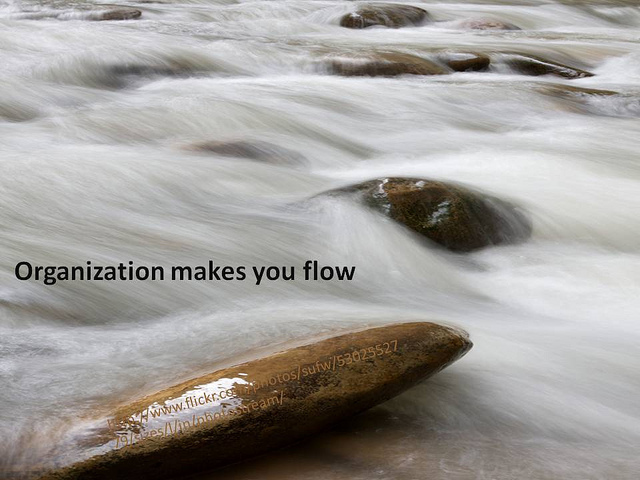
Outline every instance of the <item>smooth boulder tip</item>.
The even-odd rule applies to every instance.
[[[390,77],[402,75],[441,75],[449,73],[446,69],[435,63],[420,57],[414,55],[397,53],[381,53],[364,57],[356,58],[338,58],[334,59],[329,62],[329,69],[330,73],[343,76],[367,76],[376,77],[381,76]]]
[[[521,30],[518,26],[505,21],[487,18],[475,18],[473,19],[469,19],[462,21],[457,24],[458,28],[472,30],[500,30],[504,31],[513,30]]]
[[[417,7],[393,4],[375,4],[361,7],[354,12],[346,14],[341,18],[340,25],[345,28],[362,29],[374,26],[382,26],[390,28],[398,28],[408,26],[417,26],[426,22],[429,18],[427,11]]]
[[[382,178],[329,192],[342,194],[350,193],[359,195],[366,204],[449,250],[457,252],[467,252],[492,245],[517,243],[528,238],[532,230],[530,222],[523,212],[513,204],[483,193],[459,186],[426,179],[414,178]]]
[[[185,149],[197,152],[214,154],[226,157],[232,157],[248,159],[276,165],[288,165],[305,163],[304,157],[297,152],[265,141],[232,140],[230,141],[209,141],[187,146]]]
[[[505,63],[512,69],[523,74],[533,76],[552,75],[570,79],[574,79],[591,77],[595,74],[584,70],[548,60],[538,57],[528,55],[512,54],[505,54],[504,59]]]
[[[457,72],[476,71],[484,71],[489,68],[491,61],[489,56],[481,53],[459,52],[444,52],[439,55],[439,59],[448,66],[448,67]]]
[[[47,473],[41,480],[125,480],[145,478],[161,479],[182,477],[192,473],[213,469],[282,447],[319,432],[391,398],[444,368],[463,356],[472,346],[467,334],[461,330],[432,323],[417,322],[397,324],[340,335],[228,368],[179,384],[118,409],[100,432],[93,431],[93,437],[81,439],[83,445],[93,445],[100,451],[108,451],[71,466]]]
[[[116,5],[108,5],[101,5],[94,11],[90,12],[88,19],[95,21],[114,21],[138,19],[142,16],[142,12],[139,10],[134,8]]]

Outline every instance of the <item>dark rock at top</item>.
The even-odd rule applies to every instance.
[[[392,28],[398,28],[406,26],[416,26],[421,24],[428,20],[428,14],[426,10],[416,7],[404,5],[392,4],[373,4],[360,7],[354,12],[344,15],[340,21],[340,25],[347,28],[362,29],[377,25]]]

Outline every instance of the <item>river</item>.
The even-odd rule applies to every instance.
[[[339,27],[340,18],[360,2],[309,0],[271,1],[196,0],[122,3],[143,11],[139,20],[87,22],[88,2],[0,1],[0,419],[0,472],[25,473],[55,455],[78,423],[107,412],[114,405],[206,371],[258,349],[355,327],[413,320],[441,321],[466,328],[476,346],[463,360],[432,379],[335,430],[292,449],[224,471],[225,479],[494,479],[631,480],[640,469],[640,153],[640,9],[636,0],[504,0],[401,2],[427,9],[434,22],[419,27],[351,29]],[[407,176],[459,182],[512,201],[527,211],[534,230],[528,242],[455,255],[417,240],[415,235],[348,199],[312,196],[330,189],[381,176]],[[143,265],[204,265],[211,259],[222,265],[302,266],[309,258],[326,265],[356,266],[354,281],[198,282],[60,282],[55,285],[15,279],[14,266],[24,260],[36,265],[114,264],[131,261]],[[325,61],[335,56],[392,51],[424,56],[443,49],[490,53],[513,52],[535,55],[588,70],[596,75],[573,80],[549,76],[525,76],[505,68],[431,76],[343,77],[328,74]],[[277,165],[192,150],[197,143],[232,140],[267,142],[294,153],[291,162]],[[457,28],[460,20],[487,16],[514,23],[522,30],[468,30]],[[554,95],[547,88],[550,84],[615,91],[616,95]],[[59,457],[70,461],[82,455],[79,446]]]

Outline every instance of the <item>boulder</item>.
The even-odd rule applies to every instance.
[[[512,69],[522,74],[534,76],[549,75],[553,75],[569,79],[585,78],[594,76],[594,74],[584,70],[551,61],[538,57],[528,55],[514,54],[507,54],[503,57],[506,64]]]
[[[481,53],[455,52],[445,52],[438,55],[439,59],[448,66],[448,67],[457,72],[472,71],[485,71],[490,65],[491,61],[489,56]]]
[[[102,430],[77,441],[84,445],[92,445],[101,453],[79,463],[46,474],[41,480],[124,480],[180,478],[195,472],[213,469],[279,448],[316,433],[391,398],[444,368],[464,355],[472,346],[466,333],[460,330],[431,323],[403,323],[344,334],[275,354],[198,377],[141,399],[118,409]]]
[[[210,153],[222,156],[248,159],[278,165],[285,165],[300,164],[305,162],[304,156],[294,151],[263,141],[253,141],[237,140],[235,141],[208,141],[185,147],[188,150],[205,153]]]
[[[349,193],[359,195],[366,204],[438,244],[452,251],[459,252],[469,252],[487,246],[519,242],[527,238],[531,235],[531,224],[525,215],[514,205],[486,194],[448,183],[417,178],[381,178],[331,192],[341,194]]]
[[[341,18],[340,25],[347,28],[362,29],[377,25],[392,28],[398,28],[408,26],[417,26],[427,21],[429,17],[426,10],[416,7],[404,5],[392,4],[374,4],[361,7],[354,12],[345,15]]]
[[[116,5],[108,5],[101,5],[97,8],[89,13],[87,18],[88,20],[99,21],[130,20],[140,18],[143,13],[139,10],[134,8]]]
[[[408,54],[396,53],[381,53],[358,58],[338,58],[334,59],[329,62],[329,71],[334,74],[345,76],[387,76],[410,75],[440,75],[449,73],[446,69],[435,63],[420,57]]]
[[[495,19],[485,18],[477,18],[473,19],[468,19],[461,22],[457,24],[458,28],[473,30],[520,30],[520,28],[515,25],[505,21]]]

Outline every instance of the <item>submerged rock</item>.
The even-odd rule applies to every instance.
[[[478,30],[521,30],[518,26],[505,21],[495,19],[485,18],[478,18],[474,19],[468,19],[461,22],[457,24],[458,27],[463,29]]]
[[[99,448],[111,450],[74,465],[46,474],[41,480],[122,480],[148,478],[174,478],[240,461],[295,442],[389,399],[439,371],[464,355],[472,346],[465,332],[431,323],[405,323],[345,334],[221,370],[174,386],[118,409],[103,432],[92,439],[84,439],[82,444],[93,443]]]
[[[377,25],[392,28],[398,28],[406,26],[416,26],[421,24],[428,20],[428,12],[420,8],[411,6],[394,4],[374,4],[361,7],[354,12],[345,15],[341,18],[340,25],[347,28],[362,29]]]
[[[449,73],[446,69],[435,63],[414,55],[397,53],[380,53],[368,57],[354,58],[342,58],[330,60],[329,69],[331,73],[344,76],[387,76],[410,75],[440,75]]]
[[[594,74],[584,70],[551,61],[538,57],[528,55],[514,54],[505,54],[503,58],[506,64],[511,68],[523,74],[532,76],[551,75],[559,76],[565,78],[572,79],[590,77],[594,76]]]
[[[472,71],[485,71],[490,65],[491,61],[489,56],[481,53],[455,52],[445,52],[438,55],[439,59],[448,66],[448,67],[457,72]]]
[[[544,93],[562,97],[591,96],[609,96],[620,95],[620,93],[615,91],[588,88],[557,84],[545,84],[539,89]]]
[[[558,84],[543,84],[536,90],[557,100],[559,108],[570,112],[619,118],[636,118],[640,117],[640,97],[615,91],[570,86]]]
[[[280,165],[300,164],[305,162],[304,157],[297,152],[263,141],[209,141],[185,147],[189,150],[205,153],[211,153],[222,156],[242,158]]]
[[[87,17],[88,20],[99,21],[128,20],[140,18],[143,13],[139,10],[134,8],[116,5],[105,5],[107,4],[98,6],[95,11],[90,12]]]
[[[412,178],[381,178],[334,191],[338,193],[356,193],[362,196],[365,203],[418,233],[452,251],[465,252],[488,246],[517,242],[528,238],[532,232],[529,220],[516,206],[491,196],[459,186],[426,179]]]

